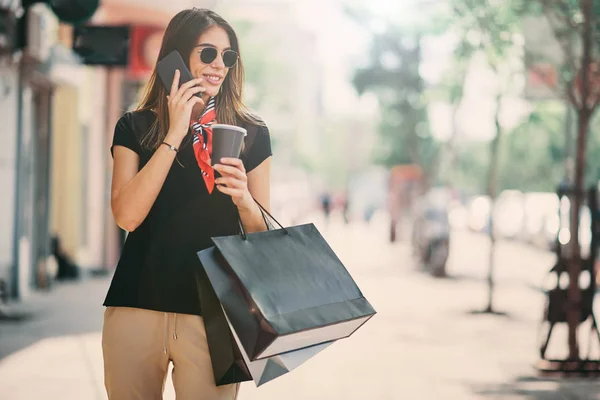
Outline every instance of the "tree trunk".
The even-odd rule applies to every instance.
[[[576,149],[574,188],[574,194],[571,198],[570,217],[570,229],[571,239],[569,243],[569,255],[567,259],[567,264],[569,271],[569,284],[567,317],[568,327],[569,360],[579,360],[579,349],[577,337],[578,326],[581,313],[581,293],[579,285],[579,279],[581,267],[581,252],[579,240],[579,218],[584,192],[584,180],[586,151],[585,151],[591,113],[590,107],[588,103],[591,86],[590,66],[592,49],[592,27],[591,23],[592,15],[592,0],[580,0],[580,5],[583,17],[582,48],[582,62],[580,82],[581,92],[581,102],[577,108],[578,118],[578,131]]]
[[[564,163],[565,173],[563,183],[565,187],[569,187],[572,185],[574,177],[573,174],[574,168],[573,145],[573,137],[574,139],[573,130],[574,125],[573,122],[573,109],[570,103],[566,102],[565,119],[565,150]]]
[[[579,359],[579,349],[577,341],[577,330],[581,313],[581,293],[579,285],[579,278],[581,270],[581,249],[579,241],[579,216],[584,197],[585,190],[584,183],[585,161],[585,145],[589,128],[589,124],[590,116],[587,110],[579,110],[578,114],[578,132],[576,150],[576,156],[574,186],[575,194],[571,196],[570,221],[570,225],[571,240],[569,244],[568,260],[569,278],[570,283],[568,296],[569,302],[568,314],[569,348],[569,359]]]
[[[456,163],[457,159],[456,154],[456,143],[458,135],[457,117],[460,104],[459,100],[452,105],[452,116],[451,129],[452,129],[450,137],[444,147],[443,152],[440,157],[442,159],[441,166],[442,181],[445,186],[449,188],[454,188],[453,174],[456,169]]]
[[[494,219],[493,215],[497,193],[497,182],[500,142],[502,131],[499,120],[499,116],[501,108],[501,97],[499,94],[496,99],[497,104],[494,117],[496,133],[490,145],[490,158],[488,188],[487,192],[490,199],[489,236],[490,240],[490,246],[487,283],[488,283],[488,304],[485,311],[490,313],[494,312],[493,303],[493,298],[495,282],[494,281],[495,257],[495,250],[496,240],[494,232]]]

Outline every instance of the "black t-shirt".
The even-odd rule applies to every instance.
[[[197,252],[212,246],[211,237],[238,234],[239,230],[237,209],[230,197],[215,189],[209,195],[194,155],[191,140],[184,140],[177,157],[181,165],[175,159],[162,188],[148,215],[136,230],[128,234],[109,290],[104,305],[133,307],[159,311],[201,315],[199,281],[202,277]],[[156,117],[152,111],[127,112],[116,124],[111,152],[114,146],[124,146],[139,154],[139,170],[143,168],[155,152],[141,148],[140,138],[150,128]],[[248,173],[272,154],[268,129],[264,126],[249,129],[241,157]]]

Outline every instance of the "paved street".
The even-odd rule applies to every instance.
[[[514,243],[500,243],[497,253],[497,309],[506,312],[508,316],[473,315],[469,312],[484,308],[486,297],[487,240],[483,237],[468,233],[458,233],[453,243],[449,269],[450,279],[434,279],[420,272],[411,260],[409,246],[402,244],[387,244],[385,225],[376,221],[373,226],[354,225],[347,229],[337,222],[323,229],[333,248],[346,264],[366,296],[378,311],[377,315],[351,338],[336,343],[291,373],[257,389],[250,382],[243,385],[239,400],[312,399],[415,399],[600,399],[600,381],[538,380],[532,367],[537,355],[536,334],[544,299],[537,287],[554,260],[551,254]],[[0,323],[0,399],[14,400],[33,399],[104,399],[100,337],[102,310],[101,304],[108,282],[106,277],[73,284],[64,284],[47,294],[37,294],[22,307],[32,313],[30,320]],[[175,398],[169,381],[165,395],[166,400]]]

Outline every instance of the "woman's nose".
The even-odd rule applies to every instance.
[[[224,65],[223,59],[221,54],[219,54],[215,59],[211,65],[213,68],[220,69],[224,69],[225,66]]]

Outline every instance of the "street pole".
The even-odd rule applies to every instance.
[[[496,132],[490,146],[490,159],[488,183],[488,195],[490,199],[489,234],[490,242],[489,259],[487,283],[488,283],[488,304],[485,312],[490,313],[494,313],[493,302],[493,297],[495,285],[494,279],[495,263],[495,257],[496,239],[494,229],[494,211],[497,194],[498,168],[500,145],[502,130],[499,118],[501,107],[502,96],[498,93],[496,97],[495,124],[495,128]]]
[[[24,98],[23,94],[24,88],[26,64],[22,56],[18,62],[17,105],[17,127],[16,144],[15,181],[14,191],[15,201],[15,210],[13,222],[13,228],[12,269],[11,280],[8,291],[9,295],[12,299],[19,299],[22,295],[20,281],[20,267],[19,259],[20,255],[19,242],[21,231],[21,217],[23,204],[22,193],[22,171],[23,155],[21,150],[23,138],[23,121],[24,115],[23,106]]]

